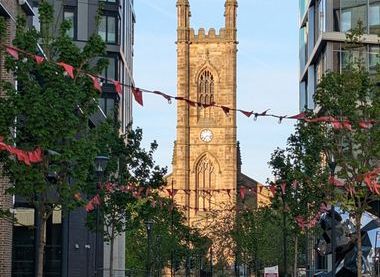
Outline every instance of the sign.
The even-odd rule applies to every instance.
[[[279,277],[278,268],[278,266],[273,266],[275,267],[268,267],[264,268],[264,277]]]

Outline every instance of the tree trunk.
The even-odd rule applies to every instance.
[[[114,244],[114,238],[115,240],[114,233],[114,228],[112,225],[111,229],[111,233],[110,246],[110,255],[109,259],[110,265],[109,264],[110,268],[109,266],[110,273],[109,276],[112,277],[113,277],[113,264],[114,258],[113,260]]]
[[[357,269],[358,269],[357,273],[357,277],[362,277],[362,245],[361,228],[361,224],[362,212],[356,212],[355,215],[355,222],[357,241],[357,248],[358,252],[357,257]]]
[[[298,237],[299,236],[295,235],[294,248],[294,259],[293,272],[293,276],[296,277],[297,277],[297,273],[298,263],[297,265],[298,257]]]
[[[43,277],[44,267],[43,269],[44,263],[44,256],[46,241],[46,227],[47,219],[43,212],[41,212],[40,215],[41,215],[40,226],[37,226],[38,229],[39,227],[39,236],[38,253],[37,277]]]

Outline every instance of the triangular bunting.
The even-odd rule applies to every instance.
[[[45,60],[45,58],[41,56],[35,55],[34,58],[37,64],[42,64]]]
[[[57,64],[64,68],[65,72],[67,73],[70,78],[74,79],[74,67],[68,64],[61,62],[57,63]]]
[[[19,57],[18,50],[12,47],[8,46],[6,48],[6,52],[10,55],[17,60],[19,59]]]
[[[88,78],[89,76],[91,80],[92,80],[94,89],[98,90],[101,94],[102,91],[100,83],[98,79],[98,78],[95,77],[90,74],[87,74]]]
[[[134,96],[135,101],[142,106],[143,106],[143,100],[142,91],[138,88],[133,88],[132,92]]]
[[[122,93],[122,87],[119,81],[113,80],[111,80],[114,85],[116,93],[117,92],[120,96]]]

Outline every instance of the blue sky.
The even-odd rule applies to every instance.
[[[298,1],[268,0],[240,0],[238,11],[238,87],[237,104],[238,108],[260,112],[270,108],[272,113],[287,115],[298,114]],[[176,0],[135,0],[135,9],[137,21],[135,28],[134,76],[137,87],[161,91],[174,95],[176,94]],[[279,125],[276,119],[260,118],[256,122],[238,113],[238,140],[240,141],[243,165],[242,169],[245,174],[261,182],[272,176],[267,164],[275,147],[285,147],[287,138],[293,130],[293,122],[287,120]],[[159,165],[171,167],[171,162],[176,132],[176,106],[174,101],[170,106],[163,98],[153,95],[144,95],[144,107],[135,105],[133,113],[135,127],[142,127],[144,135],[143,143],[147,148],[151,141],[156,140],[160,146],[154,157]],[[194,29],[202,27],[207,30],[211,27],[218,29],[224,25],[224,0],[190,0],[191,12],[191,24]]]

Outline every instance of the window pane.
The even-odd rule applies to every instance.
[[[107,117],[113,118],[114,116],[114,99],[110,98],[107,98],[107,109],[106,113]]]
[[[116,42],[116,18],[114,17],[108,17],[108,33],[108,37],[107,42],[114,43]]]
[[[99,24],[99,29],[98,33],[105,42],[106,40],[106,22],[107,18],[104,16],[103,15],[100,19]]]
[[[105,98],[99,98],[99,105],[103,112],[105,112]]]
[[[377,71],[377,67],[379,66],[380,62],[380,58],[379,56],[380,52],[380,48],[377,46],[370,46],[369,49],[369,71],[371,74],[375,74]]]
[[[369,25],[370,31],[369,29],[370,34],[376,34],[380,35],[380,1],[377,1],[377,3],[374,3],[370,5],[369,10]]]
[[[64,14],[64,20],[66,20],[70,22],[71,24],[71,28],[68,30],[66,34],[71,38],[74,38],[74,12],[69,11],[65,11]]]
[[[114,58],[109,58],[108,60],[109,62],[107,70],[107,79],[110,79],[115,80],[116,78],[115,60]]]
[[[357,27],[358,22],[361,21],[364,28],[365,30],[367,25],[367,0],[341,0],[341,31],[344,32],[348,31]]]

